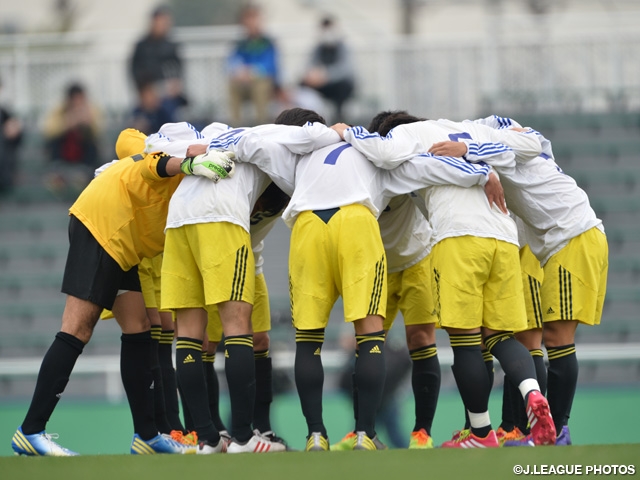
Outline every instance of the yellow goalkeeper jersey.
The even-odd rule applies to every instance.
[[[126,271],[139,264],[143,257],[152,258],[164,250],[164,231],[170,199],[184,175],[180,174],[173,177],[160,177],[157,172],[158,161],[165,155],[161,153],[153,153],[145,156],[139,155],[124,158],[112,165],[91,181],[70,209],[70,214],[74,215],[87,227],[94,237],[113,259]]]

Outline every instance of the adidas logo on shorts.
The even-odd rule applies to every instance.
[[[552,314],[556,312],[551,308],[553,307],[549,307],[549,308],[546,313],[548,314]]]

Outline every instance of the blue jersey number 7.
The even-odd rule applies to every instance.
[[[451,141],[460,141],[458,140],[462,138],[467,139],[472,139],[471,135],[470,134],[466,132],[462,132],[462,133],[453,134],[449,134],[449,137]]]
[[[348,148],[353,146],[350,144],[345,144],[333,150],[328,154],[323,163],[326,164],[335,165],[338,158],[343,151]]]

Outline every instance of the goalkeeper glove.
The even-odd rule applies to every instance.
[[[183,173],[187,175],[195,175],[207,177],[215,182],[220,181],[218,180],[232,177],[235,171],[235,164],[233,160],[235,156],[234,152],[218,150],[211,150],[204,154],[185,158],[181,163],[180,168]]]

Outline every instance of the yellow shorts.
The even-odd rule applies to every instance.
[[[527,325],[526,330],[538,328],[542,328],[541,286],[544,276],[544,271],[540,265],[539,261],[531,251],[527,244],[520,251],[520,264],[522,272],[523,291],[524,295],[527,318]]]
[[[202,308],[206,306],[228,301],[243,301],[252,304],[255,290],[255,265],[249,234],[240,226],[226,222],[187,225],[167,230],[162,268],[162,309]]]
[[[377,221],[368,209],[361,205],[350,205],[339,209],[314,213],[310,211],[299,214],[292,231],[289,260],[290,294],[293,324],[297,329],[317,329],[326,327],[332,307],[340,294],[343,298],[345,322],[351,322],[372,315],[385,316],[387,298],[386,259]]]
[[[162,253],[151,259],[147,258],[143,258],[141,262],[138,266],[138,273],[140,281],[142,294],[146,308],[158,308],[160,304],[160,280],[162,261]],[[109,310],[103,308],[100,319],[105,320],[114,318],[113,313]]]
[[[405,325],[418,325],[436,323],[437,319],[435,315],[431,284],[430,266],[431,264],[429,255],[416,264],[402,271],[388,274],[388,286],[386,316],[384,323],[384,329],[388,331],[392,326],[398,311],[402,312]]]
[[[145,305],[148,308],[159,308],[161,303],[161,271],[163,258],[163,254],[160,254],[151,259],[144,258],[138,266],[138,272],[142,289]]]
[[[519,331],[526,328],[526,315],[517,246],[500,240],[470,236],[447,238],[436,244],[430,254],[432,266],[434,302],[439,324],[444,328],[473,329],[483,326],[498,331]]]
[[[252,327],[254,333],[267,332],[271,330],[270,306],[267,286],[263,273],[255,276],[255,294],[251,319]],[[223,332],[222,325],[217,306],[211,305],[206,307],[208,315],[207,332],[209,341],[218,343],[221,341]]]
[[[605,296],[608,271],[608,244],[605,234],[595,227],[570,240],[565,247],[550,258],[544,267],[544,280],[542,286],[542,305],[543,321],[547,322],[559,320],[577,320],[584,324],[595,325],[600,324]]]

